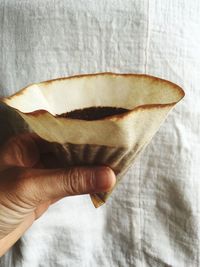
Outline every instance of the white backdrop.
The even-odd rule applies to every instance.
[[[150,144],[134,164],[107,204],[98,209],[94,209],[88,196],[66,198],[51,207],[27,232],[16,245],[0,261],[0,267],[61,267],[65,266],[80,267],[99,266],[110,267],[143,266],[162,267],[166,266],[187,267],[200,266],[199,252],[200,192],[200,165],[199,161],[200,145],[200,27],[200,1],[196,0],[131,0],[111,1],[85,0],[30,0],[6,1],[0,0],[0,95],[7,95],[15,92],[28,84],[67,75],[105,71],[146,73],[168,79],[182,86],[186,93],[186,97],[171,113]],[[0,135],[2,143],[9,135],[22,130],[21,121],[1,107],[0,112]]]

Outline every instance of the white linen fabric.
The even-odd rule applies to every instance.
[[[176,106],[149,145],[136,161],[107,203],[99,209],[94,208],[88,196],[72,197],[66,198],[53,205],[24,235],[8,253],[0,259],[0,267],[60,267],[69,266],[76,267],[103,266],[108,267],[143,266],[162,267],[166,266],[187,267],[200,266],[199,252],[200,194],[200,166],[199,162],[200,142],[200,87],[200,0],[194,0],[131,0],[100,0],[67,0],[17,0],[0,0],[0,94],[5,96],[15,92],[28,84],[58,77],[82,73],[91,73],[108,71],[126,73],[145,73],[165,78],[181,85],[187,94],[184,100]],[[0,137],[2,143],[11,135],[23,131],[23,123],[16,115],[1,107],[0,114]]]

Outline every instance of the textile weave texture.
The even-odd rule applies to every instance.
[[[200,144],[200,34],[200,1],[196,0],[131,0],[90,0],[86,1],[80,0],[25,0],[0,0],[0,95],[5,96],[12,94],[28,84],[75,74],[111,71],[119,73],[145,73],[167,79],[178,84],[184,88],[186,95],[183,101],[176,106],[149,145],[136,161],[109,200],[107,204],[95,210],[88,196],[72,197],[66,198],[53,205],[24,235],[8,253],[0,259],[0,267],[62,267],[66,266],[79,267],[111,267],[142,266],[161,267],[199,267],[200,186],[200,166],[199,162]],[[3,143],[9,136],[21,132],[24,126],[21,118],[0,106],[0,142]]]

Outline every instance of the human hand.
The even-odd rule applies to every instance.
[[[34,134],[23,134],[10,139],[0,150],[0,256],[4,254],[20,237],[32,224],[38,218],[46,211],[51,204],[66,196],[109,191],[115,185],[115,176],[113,171],[107,167],[72,167],[64,169],[60,168],[50,169],[43,168],[43,164],[41,160],[41,151],[46,149],[48,143],[41,139]]]

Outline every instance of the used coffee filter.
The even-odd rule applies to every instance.
[[[148,144],[166,117],[169,112],[184,96],[184,92],[179,86],[168,81],[147,75],[131,74],[97,73],[99,74],[82,75],[57,79],[30,85],[17,93],[9,97],[1,99],[5,104],[16,111],[28,124],[32,130],[42,138],[50,142],[56,156],[62,164],[63,167],[81,165],[105,165],[111,167],[115,173],[117,180],[115,188],[143,148]],[[105,203],[111,192],[105,193],[100,193],[90,195],[93,202],[96,208]]]

